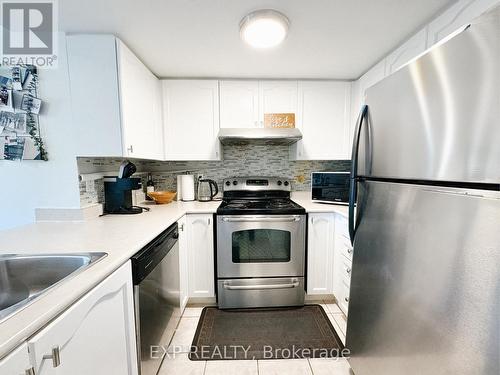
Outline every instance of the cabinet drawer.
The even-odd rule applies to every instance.
[[[347,244],[347,246],[341,248],[341,251],[342,255],[352,261],[353,247],[349,244]]]
[[[231,308],[247,308],[294,306],[299,306],[304,304],[304,277],[297,277],[295,278],[264,278],[242,279],[232,279],[218,280],[218,307],[222,309]]]
[[[343,282],[342,283],[340,290],[340,294],[338,300],[338,304],[340,308],[344,313],[346,315],[348,314],[349,298],[350,287]]]
[[[351,274],[352,265],[352,261],[347,258],[343,256],[341,257],[340,272],[343,283],[347,285],[348,286],[350,286]]]
[[[336,241],[336,245],[340,254],[352,261],[352,258],[353,248],[351,244],[349,239],[342,236],[337,236]]]

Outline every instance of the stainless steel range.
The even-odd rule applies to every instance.
[[[290,199],[291,186],[289,180],[277,178],[239,177],[224,181],[223,201],[217,211],[217,280],[219,308],[229,308],[287,306],[303,305],[305,293],[304,286],[305,262],[305,240],[306,220],[305,209]]]

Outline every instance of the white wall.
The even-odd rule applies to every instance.
[[[72,126],[72,118],[66,50],[65,35],[61,33],[59,37],[58,68],[51,70],[39,69],[39,78],[40,86],[39,95],[43,100],[43,113],[40,117],[43,138],[48,152],[49,161],[25,161],[17,162],[0,160],[0,229],[26,224],[34,221],[34,209],[40,207],[63,208],[78,208],[80,204],[79,197],[78,176]]]

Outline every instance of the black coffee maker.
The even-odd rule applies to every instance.
[[[137,214],[143,212],[144,208],[135,206],[133,206],[132,199],[132,190],[137,190],[142,188],[141,179],[129,177],[136,171],[135,165],[127,160],[122,163],[118,176],[104,177],[104,189],[105,197],[104,212],[108,214]]]

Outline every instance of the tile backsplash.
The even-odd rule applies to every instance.
[[[289,160],[289,146],[271,146],[247,145],[243,146],[223,146],[223,161],[160,161],[132,160],[137,167],[138,172],[151,172],[157,190],[176,190],[176,175],[187,172],[213,179],[221,186],[224,178],[243,176],[271,176],[286,177],[292,181],[292,190],[297,191],[302,191],[310,189],[311,183],[310,179],[312,171],[348,171],[351,164],[350,160],[326,161],[299,161]],[[78,158],[79,174],[104,173],[116,176],[122,159],[114,158]],[[96,174],[96,179],[92,181],[86,181],[80,182],[80,199],[82,207],[97,203],[102,203],[104,199],[104,185],[101,177]],[[143,173],[142,177],[144,183],[146,177]]]

